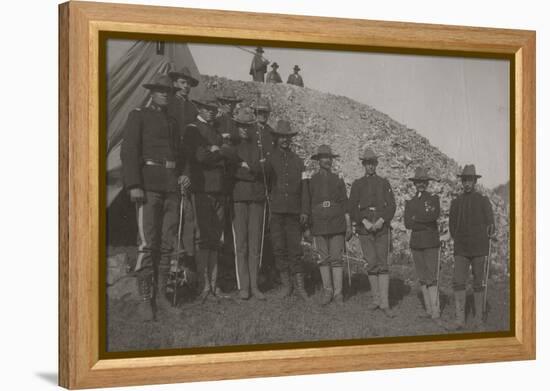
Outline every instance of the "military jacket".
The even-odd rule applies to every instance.
[[[305,209],[311,218],[311,231],[313,235],[328,235],[345,233],[346,229],[345,215],[347,207],[347,197],[345,184],[342,178],[334,173],[321,170],[311,177],[308,182],[308,195],[306,198]]]
[[[287,84],[292,84],[298,86],[304,87],[303,79],[302,78],[299,74],[293,74],[295,73],[291,74],[290,74],[287,80]]]
[[[250,68],[249,74],[253,76],[253,80],[256,81],[263,81],[265,73],[267,72],[267,67],[268,63],[263,57],[259,55],[255,55],[252,60]]]
[[[197,193],[225,193],[229,190],[228,176],[226,172],[226,163],[230,159],[231,147],[223,142],[221,135],[217,132],[213,125],[205,122],[199,117],[195,121],[186,127],[184,142],[187,151],[189,166],[189,174],[191,182],[191,191]],[[213,146],[219,146],[220,150],[213,152],[209,149]]]
[[[278,72],[274,70],[271,70],[266,76],[266,82],[269,83],[282,83],[282,80]]]
[[[124,185],[127,189],[140,188],[147,191],[166,192],[173,192],[178,190],[177,179],[182,170],[184,163],[183,155],[179,149],[178,125],[175,119],[167,114],[166,110],[153,104],[148,107],[135,109],[129,113],[123,132],[123,139],[121,149],[122,173]],[[166,162],[176,162],[175,166],[169,163],[170,169],[166,167]],[[146,164],[147,161],[155,162],[155,165]]]
[[[384,228],[388,228],[395,213],[396,207],[394,195],[388,180],[375,174],[368,176],[366,175],[354,181],[352,185],[348,205],[348,211],[353,221],[357,224],[359,234],[368,234],[362,223],[362,219],[366,218],[369,222],[374,223],[381,217],[384,221]]]
[[[488,254],[489,243],[488,230],[490,226],[494,226],[493,211],[489,199],[485,196],[477,192],[471,192],[462,194],[452,201],[450,210],[449,221],[449,227],[450,233],[454,241],[454,254],[470,257],[480,256],[484,256]]]
[[[185,99],[176,95],[170,100],[168,107],[168,112],[171,116],[177,120],[179,127],[179,133],[180,141],[182,141],[185,135],[184,133],[186,126],[196,120],[198,112],[194,104],[189,99]]]
[[[437,221],[440,214],[440,206],[439,197],[428,192],[418,193],[413,199],[405,201],[405,208],[404,215],[406,228],[412,230],[410,240],[410,247],[413,249],[419,249],[439,247],[439,231]]]
[[[267,157],[265,164],[265,169],[269,179],[270,193],[270,205],[272,213],[282,213],[295,214],[306,213],[304,208],[305,204],[302,198],[306,196],[305,182],[301,179],[304,171],[304,165],[303,161],[298,155],[291,151],[284,151],[279,148],[275,148],[269,157]],[[254,170],[258,173],[258,167]]]

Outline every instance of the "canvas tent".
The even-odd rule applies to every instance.
[[[141,85],[150,81],[154,74],[167,72],[179,69],[184,66],[188,67],[194,77],[199,79],[200,74],[187,44],[150,41],[109,40],[107,44],[107,160],[106,164],[107,172],[107,206],[110,207],[122,190],[120,150],[124,125],[130,111],[145,104],[148,98],[148,91]],[[191,91],[191,95],[199,93],[202,86],[200,85]]]

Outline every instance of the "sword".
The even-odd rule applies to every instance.
[[[177,303],[178,274],[179,270],[179,258],[181,251],[181,245],[183,222],[183,215],[184,191],[182,186],[180,197],[179,224],[178,222],[177,250],[177,255],[175,259],[175,269],[170,271],[173,273],[174,288],[173,301],[172,306],[175,307]]]
[[[346,241],[344,241],[344,250],[347,263],[348,277],[349,287],[351,287],[351,280],[350,263],[350,259],[348,255],[348,250]]]

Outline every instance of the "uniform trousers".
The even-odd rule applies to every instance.
[[[483,291],[483,282],[485,267],[485,256],[469,257],[459,255],[455,255],[454,271],[453,276],[453,287],[455,291],[466,290],[466,282],[469,275],[470,266],[473,274],[473,286],[474,292],[479,292]]]
[[[257,288],[257,276],[259,267],[261,242],[263,233],[262,230],[263,223],[265,202],[260,202],[247,201],[243,202],[233,202],[233,232],[236,262],[237,276],[237,282],[240,290],[248,291],[252,282],[252,288]]]
[[[222,194],[212,193],[194,193],[195,205],[197,237],[197,244],[199,249],[219,250],[223,238],[225,214],[224,207],[226,196]]]
[[[320,257],[319,265],[324,266],[339,267],[343,266],[342,252],[343,253],[345,238],[343,234],[334,234],[330,235],[322,235],[314,236],[313,243],[316,250]]]
[[[387,228],[382,228],[384,229],[376,233],[360,234],[359,237],[360,243],[364,258],[366,259],[368,265],[367,268],[368,274],[373,275],[384,274],[388,274],[389,270],[388,261],[388,257],[391,241],[391,234]]]
[[[432,286],[437,284],[437,269],[438,263],[439,247],[432,247],[434,248],[415,249],[411,249],[412,254],[415,266],[416,273],[420,283],[422,285]]]
[[[303,269],[301,238],[301,228],[298,214],[278,213],[271,213],[270,227],[273,252],[277,269],[281,272],[290,272],[291,274],[302,273]]]
[[[158,272],[158,267],[169,269],[170,259],[174,257],[174,250],[177,240],[177,235],[179,200],[178,194],[174,192],[161,192],[145,191],[145,197],[142,203],[137,204],[138,244],[138,255],[135,270],[148,275]]]

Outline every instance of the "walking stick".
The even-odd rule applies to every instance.
[[[440,239],[440,246],[438,252],[437,264],[436,281],[436,288],[437,286],[436,295],[436,305],[439,306],[439,290],[440,276],[441,260],[441,256],[442,242]]]
[[[348,277],[349,287],[351,287],[351,280],[350,263],[350,259],[348,255],[348,253],[347,242],[344,242],[344,248],[347,264]]]
[[[485,267],[484,286],[483,307],[483,312],[486,316],[487,306],[488,283],[489,272],[490,266],[490,259],[492,248],[492,240],[490,236],[489,239],[489,247],[488,254],[486,257]]]
[[[179,262],[179,258],[181,251],[181,245],[183,224],[184,194],[184,190],[182,185],[181,187],[179,215],[178,229],[177,242],[177,249],[175,261],[175,264],[171,266],[171,273],[173,274],[174,290],[172,306],[175,307],[177,304],[177,294],[178,282]]]
[[[269,197],[267,187],[267,181],[264,164],[260,162],[262,173],[264,188],[264,193],[265,199],[263,215],[261,237],[260,252],[259,269],[260,271],[262,264],[265,233],[266,215],[267,209],[269,206]],[[263,143],[262,139],[261,132],[258,127],[258,122],[256,117],[255,125],[256,131],[258,138],[258,143],[260,155],[260,161],[264,160],[265,157],[263,151]],[[258,92],[256,96],[256,111],[258,111],[259,97],[260,93]]]

